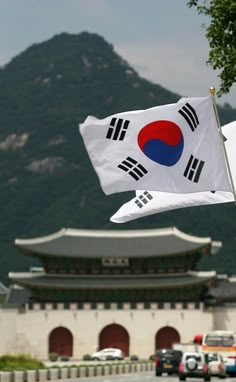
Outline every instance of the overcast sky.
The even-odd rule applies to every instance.
[[[195,8],[191,9],[187,8],[187,0],[0,0],[0,65],[6,64],[13,57],[34,43],[45,41],[57,34],[63,32],[77,34],[83,31],[93,32],[102,36],[114,46],[114,50],[130,63],[141,76],[170,90],[186,96],[204,96],[209,95],[209,86],[220,87],[216,72],[207,67],[206,62],[208,58],[209,46],[202,25],[210,23],[208,19],[198,15]],[[229,102],[232,107],[236,108],[236,85],[234,85],[229,94],[215,100],[219,103]]]

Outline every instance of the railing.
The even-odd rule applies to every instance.
[[[48,310],[46,311],[54,310],[114,310],[129,310],[131,309],[142,310],[172,309],[179,310],[183,309],[192,310],[196,309],[201,311],[204,307],[204,303],[200,302],[161,302],[157,303],[153,302],[137,302],[129,303],[131,302],[117,303],[112,302],[102,303],[92,303],[88,302],[80,303],[48,303],[30,303],[25,305],[24,310]]]
[[[89,377],[103,376],[120,374],[135,373],[154,371],[154,363],[148,362],[144,363],[138,362],[133,363],[123,364],[116,364],[92,365],[78,366],[51,368],[35,370],[17,371],[0,371],[0,382],[30,382],[58,380],[71,379]]]

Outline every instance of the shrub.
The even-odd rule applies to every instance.
[[[61,361],[69,361],[70,357],[67,355],[62,355],[60,358]]]
[[[86,353],[83,357],[83,360],[86,361],[90,361],[91,359],[91,355],[87,354]]]
[[[50,352],[52,353],[49,353],[49,360],[53,362],[56,361],[57,361],[58,357],[58,354],[54,352]]]
[[[130,357],[130,361],[138,361],[139,359],[140,358],[136,355],[131,355]]]
[[[149,359],[150,361],[154,361],[156,357],[156,356],[157,355],[154,354],[150,355]]]

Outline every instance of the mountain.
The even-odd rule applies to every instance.
[[[204,260],[200,265],[201,269],[215,269],[220,272],[236,272],[236,266],[234,258],[236,221],[234,203],[218,206],[197,207],[169,212],[141,219],[122,225],[115,225],[109,221],[110,216],[125,202],[130,199],[133,193],[123,193],[107,196],[102,191],[83,144],[78,128],[78,123],[83,122],[88,114],[102,118],[114,113],[130,110],[147,108],[177,101],[181,96],[142,78],[138,74],[126,61],[115,52],[112,45],[107,42],[99,35],[84,32],[78,35],[64,33],[55,36],[49,40],[32,46],[17,56],[8,64],[0,69],[0,198],[1,202],[0,239],[1,256],[0,269],[0,279],[7,283],[7,272],[27,270],[30,265],[36,265],[36,260],[21,255],[14,248],[14,238],[27,238],[50,234],[63,227],[109,229],[139,229],[175,226],[188,233],[201,236],[210,236],[215,240],[223,240],[224,247],[217,256]],[[221,123],[224,124],[236,119],[236,110],[227,104],[223,107],[218,107]]]

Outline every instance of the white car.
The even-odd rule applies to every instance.
[[[187,377],[188,378],[201,378],[205,380],[205,381],[209,381],[211,380],[211,376],[209,368],[209,365],[207,364],[208,358],[205,353],[199,352],[185,352],[182,357],[181,361],[179,365],[179,380],[181,381],[185,381]]]
[[[208,365],[210,372],[211,375],[217,376],[220,378],[225,378],[226,376],[226,369],[222,356],[218,353],[208,353]]]
[[[117,348],[108,348],[101,350],[92,354],[91,356],[91,360],[97,361],[116,360],[123,360],[124,358],[124,356],[123,351]]]

